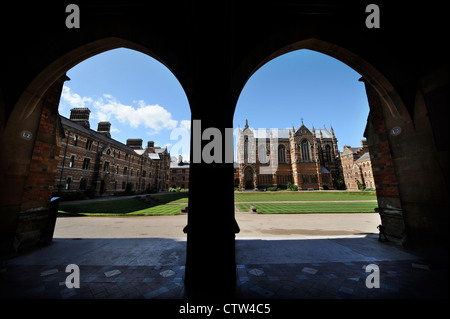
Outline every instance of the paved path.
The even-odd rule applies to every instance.
[[[241,230],[236,238],[264,238],[279,237],[303,238],[310,235],[344,235],[366,233],[378,233],[377,227],[380,223],[380,216],[375,213],[303,214],[262,214],[236,213],[236,219]],[[175,238],[187,238],[182,230],[187,225],[187,215],[164,216],[90,217],[58,217],[55,229],[54,238]]]
[[[237,287],[234,298],[280,299],[343,298],[448,298],[448,264],[443,264],[406,251],[393,242],[383,243],[378,241],[376,231],[379,220],[378,214],[325,214],[289,215],[265,215],[237,213],[236,218],[242,231],[236,236]],[[120,217],[70,217],[58,218],[53,242],[49,245],[19,255],[10,259],[0,269],[0,298],[115,299],[129,298],[150,299],[182,299],[186,297],[183,283],[186,248],[186,236],[181,232],[186,223],[186,215],[174,216]],[[77,264],[80,268],[80,289],[67,288],[65,281],[68,275],[65,270],[68,264]],[[378,264],[380,272],[380,289],[367,289],[366,284],[368,264]],[[168,306],[167,311],[174,310]]]

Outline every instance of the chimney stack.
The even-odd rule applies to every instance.
[[[110,130],[111,124],[110,122],[99,122],[98,125],[97,132],[98,132],[110,138],[111,138]]]
[[[362,141],[361,139],[361,148],[364,149],[368,148],[368,145],[367,140],[363,139]]]
[[[79,124],[89,129],[90,127],[89,121],[90,111],[88,108],[72,108],[71,111],[70,116],[70,120]]]
[[[142,149],[142,139],[127,139],[126,144],[129,147],[133,149]]]
[[[150,153],[154,153],[154,141],[148,141],[148,145],[147,146],[148,150]]]

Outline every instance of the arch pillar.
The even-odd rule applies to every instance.
[[[58,107],[64,81],[69,79],[64,75],[54,82],[40,98],[33,110],[25,117],[16,112],[11,115],[6,125],[3,137],[2,151],[0,157],[1,166],[0,201],[0,255],[6,255],[18,249],[21,244],[36,242],[48,237],[46,226],[41,224],[40,219],[46,220],[52,194],[54,181],[60,148],[60,139],[64,134],[59,120]],[[22,223],[23,218],[27,221]]]
[[[239,228],[235,220],[234,211],[234,204],[233,155],[231,161],[227,162],[228,153],[234,149],[227,149],[225,145],[227,132],[232,134],[232,130],[226,131],[226,128],[232,128],[233,109],[230,105],[230,100],[223,91],[224,88],[212,81],[206,81],[209,83],[201,82],[198,87],[203,87],[202,94],[190,99],[192,113],[191,126],[191,154],[189,184],[189,207],[188,222],[184,230],[187,235],[187,241],[185,275],[185,288],[188,296],[210,297],[233,293],[236,282],[235,242],[235,233],[239,232]],[[202,155],[198,163],[199,154],[195,154],[200,149],[202,153],[211,142],[222,147],[210,151],[212,155],[221,150],[222,154],[220,160],[208,163]],[[209,128],[217,128],[221,134],[219,142],[216,137],[203,136],[203,132]],[[193,120],[200,120],[201,128],[195,126],[200,122]],[[204,78],[210,80],[212,76]]]

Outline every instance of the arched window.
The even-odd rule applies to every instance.
[[[247,135],[244,139],[244,160],[248,159],[248,138]]]
[[[281,144],[278,148],[278,162],[281,163],[286,163],[286,151],[284,146],[282,145]]]
[[[310,155],[309,146],[309,142],[307,140],[303,140],[301,144],[301,151],[302,159],[305,163],[305,161],[310,161]]]
[[[72,181],[71,177],[68,177],[66,181],[66,184],[65,189],[68,190],[70,189],[71,181]]]
[[[82,190],[86,190],[87,183],[87,179],[85,178],[81,178],[80,181],[80,185],[79,189]]]
[[[325,146],[326,161],[331,162],[331,147],[328,145]]]
[[[258,145],[258,155],[259,161],[261,164],[265,164],[268,163],[266,151],[266,147],[265,144],[262,143]]]

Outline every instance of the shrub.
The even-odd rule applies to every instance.
[[[155,193],[157,192],[155,187],[150,185],[151,184],[148,184],[145,190],[145,193],[148,194]]]
[[[61,201],[66,201],[79,200],[83,200],[88,199],[88,198],[85,193],[80,191],[75,191],[77,192],[72,192],[64,193],[59,196]]]
[[[360,182],[357,180],[355,181],[357,181],[358,189],[362,191],[365,190],[365,185]]]
[[[129,195],[133,195],[135,192],[131,189],[133,189],[133,183],[127,183],[126,186],[124,193],[125,194]]]
[[[269,187],[268,186],[267,191],[277,191],[277,187]]]
[[[169,192],[189,192],[189,189],[185,189],[180,187],[175,188],[173,187],[169,187]]]
[[[90,199],[91,199],[95,198],[96,192],[95,188],[96,187],[92,186],[88,189],[84,191],[86,192],[84,192],[86,196]]]
[[[293,184],[290,182],[286,185],[287,187],[287,189],[293,191],[297,191],[298,189],[297,185]]]
[[[333,178],[333,185],[335,189],[341,190],[345,190],[346,188],[344,179],[340,178]]]

